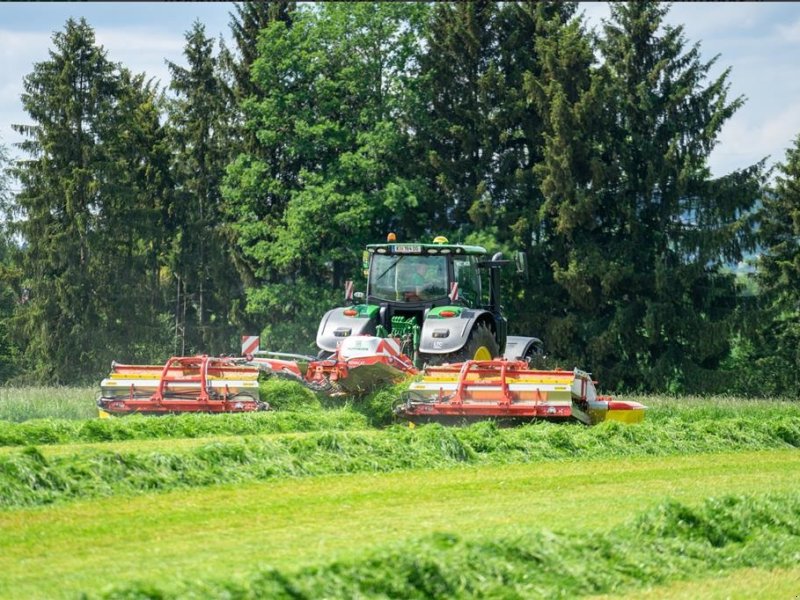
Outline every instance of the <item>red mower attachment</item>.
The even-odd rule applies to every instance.
[[[171,357],[164,366],[148,365],[127,365],[112,363],[112,370],[109,376],[101,382],[101,395],[97,402],[100,412],[120,415],[136,413],[153,414],[192,412],[222,413],[267,410],[268,404],[259,401],[258,368],[239,364],[234,359],[203,356],[189,357]]]
[[[473,361],[426,368],[421,380],[413,383],[404,397],[404,403],[395,410],[397,415],[413,422],[432,422],[451,423],[465,421],[493,419],[514,422],[540,419],[563,421],[574,419],[589,425],[605,420],[616,420],[626,422],[638,422],[643,419],[645,406],[635,402],[616,401],[606,396],[598,396],[590,374],[576,369],[572,371],[542,371],[530,369],[526,361],[495,360]]]
[[[417,373],[412,360],[402,352],[399,340],[392,338],[382,338],[366,335],[357,335],[343,339],[335,353],[328,358],[319,359],[288,354],[262,352],[260,356],[249,358],[246,364],[257,366],[265,373],[296,380],[314,391],[334,395],[348,393],[359,394],[380,386],[399,382],[409,376]]]

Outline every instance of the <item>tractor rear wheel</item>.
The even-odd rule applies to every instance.
[[[462,362],[469,360],[491,360],[499,355],[499,346],[491,329],[484,323],[479,323],[472,330],[464,346],[459,350],[450,354],[436,355],[431,354],[425,355],[426,364],[433,365]]]

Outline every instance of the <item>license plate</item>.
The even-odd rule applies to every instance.
[[[421,245],[403,244],[396,244],[392,246],[392,252],[400,254],[416,254],[421,253],[422,249]]]

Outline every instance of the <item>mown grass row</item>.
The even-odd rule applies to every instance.
[[[183,450],[164,449],[156,452],[130,453],[91,449],[47,458],[34,447],[0,456],[0,508],[37,505],[72,499],[193,487],[224,483],[343,473],[384,472],[406,469],[437,468],[469,464],[512,464],[541,460],[658,455],[800,447],[800,420],[789,416],[766,421],[741,418],[627,426],[612,422],[592,428],[538,423],[516,429],[501,429],[488,422],[465,428],[445,428],[434,424],[413,430],[397,426],[381,432],[322,432],[299,436],[250,437],[239,441],[219,441]]]
[[[157,417],[136,415],[122,418],[75,420],[42,419],[16,423],[0,421],[0,446],[41,445],[153,439],[200,438],[212,436],[248,435],[329,430],[350,430],[367,428],[369,424],[365,416],[349,408],[331,410],[259,412],[255,413],[210,415],[206,414],[188,414]]]
[[[450,533],[435,534],[375,551],[361,559],[339,562],[291,571],[266,567],[243,582],[223,577],[212,581],[144,582],[110,588],[101,596],[107,599],[224,597],[234,599],[267,598],[473,598],[562,598],[623,591],[748,567],[783,567],[795,565],[800,551],[800,494],[711,498],[697,508],[675,502],[665,502],[612,531],[589,536],[582,533],[559,534],[531,529],[508,537],[474,536],[466,538]]]
[[[352,430],[372,426],[385,426],[393,422],[393,410],[407,384],[403,384],[378,391],[366,397],[355,399],[325,399],[328,406],[345,405],[337,410],[324,410],[319,398],[298,383],[282,380],[270,380],[261,384],[262,396],[276,409],[267,413],[218,415],[192,414],[151,417],[134,416],[108,419],[42,419],[14,422],[0,419],[0,446],[83,443],[130,440],[190,438],[232,435],[248,435],[325,430]],[[800,402],[755,400],[731,398],[677,398],[649,396],[633,398],[650,407],[645,420],[655,423],[687,422],[740,417],[757,420],[770,420],[782,417],[800,418]]]

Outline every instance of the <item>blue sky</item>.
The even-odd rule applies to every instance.
[[[673,24],[683,24],[688,42],[701,41],[701,54],[707,59],[721,54],[713,74],[731,66],[731,96],[746,96],[746,104],[725,126],[710,161],[712,172],[718,175],[746,166],[768,155],[770,164],[783,159],[786,149],[800,132],[800,4],[773,2],[746,2],[726,3],[689,2],[674,4],[667,20]],[[182,63],[183,36],[196,18],[205,24],[208,36],[227,35],[231,3],[153,2],[3,3],[0,7],[0,141],[7,146],[20,140],[9,124],[28,122],[19,100],[23,77],[30,72],[34,63],[47,59],[52,33],[61,29],[69,17],[85,17],[112,60],[121,62],[133,71],[144,72],[166,83],[169,75],[164,59]],[[590,26],[597,26],[610,13],[606,3],[583,3],[581,7]]]

